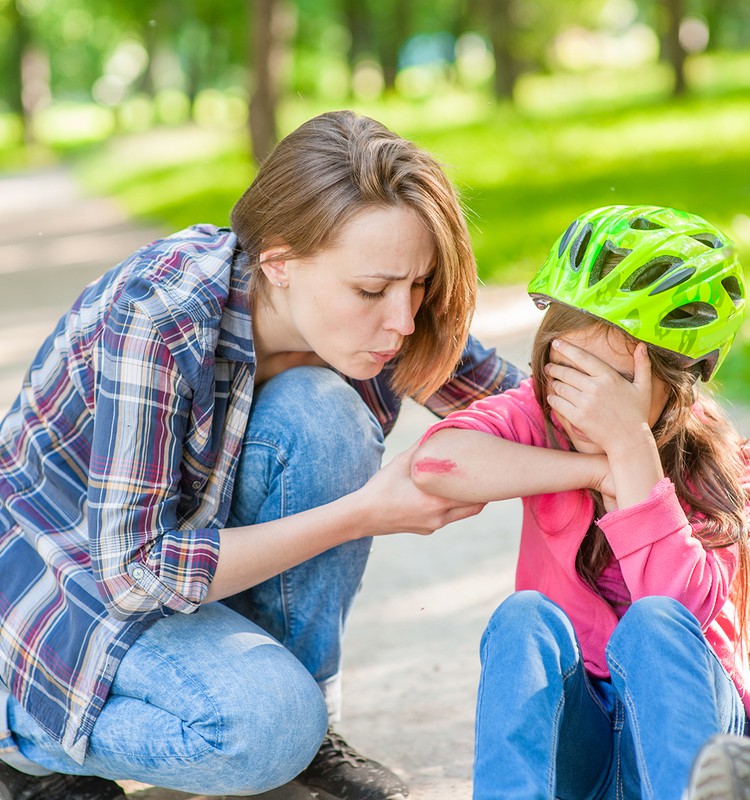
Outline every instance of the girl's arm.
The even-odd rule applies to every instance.
[[[685,606],[698,620],[704,630],[725,606],[738,565],[737,545],[708,549],[700,542],[677,497],[672,482],[665,478],[657,483],[644,502],[606,514],[598,522],[618,560],[633,601],[645,596],[658,595],[671,597]]]
[[[390,461],[360,489],[329,504],[274,521],[220,531],[220,548],[217,567],[205,599],[209,601],[221,599],[255,585],[332,547],[354,539],[400,532],[429,534],[449,523],[477,514],[484,505],[475,501],[462,502],[429,495],[415,486],[409,476],[409,468],[414,451],[413,447]]]
[[[417,449],[412,462],[412,480],[422,491],[463,502],[483,502],[587,488],[599,490],[607,486],[608,467],[606,457],[580,454],[510,441],[490,433],[460,428],[444,428],[434,433]]]

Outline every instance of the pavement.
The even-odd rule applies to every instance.
[[[361,752],[390,766],[410,784],[412,800],[459,800],[470,797],[474,704],[479,672],[478,645],[486,621],[499,602],[512,591],[521,517],[520,500],[491,503],[477,517],[453,524],[427,538],[408,534],[379,537],[374,543],[363,587],[351,616],[346,637],[344,665],[344,717],[337,730]],[[141,245],[166,232],[134,224],[111,200],[86,197],[65,168],[0,177],[0,416],[10,407],[25,367],[58,318],[86,284]],[[499,354],[518,364],[528,364],[531,339],[540,316],[521,286],[481,288],[473,330],[485,344],[497,346]],[[407,403],[387,443],[386,461],[414,442],[434,418],[415,403]],[[124,782],[129,797],[145,800],[203,800],[198,796]],[[311,794],[293,784],[261,796],[267,800],[309,800]]]

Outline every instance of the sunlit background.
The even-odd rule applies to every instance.
[[[470,217],[480,274],[486,283],[524,283],[571,218],[587,208],[612,203],[654,203],[689,209],[708,217],[736,240],[745,263],[750,265],[750,4],[745,0],[249,0],[0,0],[0,167],[7,175],[64,165],[91,194],[114,197],[132,218],[168,231],[201,221],[226,224],[231,206],[274,141],[313,114],[346,106],[372,115],[436,153],[459,186]],[[726,392],[740,397],[750,378],[750,350],[746,334],[723,376]]]

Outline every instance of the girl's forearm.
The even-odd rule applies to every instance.
[[[664,473],[657,447],[651,431],[646,428],[637,434],[630,436],[616,448],[610,448],[608,459],[618,508],[620,509],[635,505],[647,499],[654,486],[664,477]]]
[[[608,472],[606,456],[593,456],[516,443],[483,432],[454,428],[439,430],[418,448],[412,460],[412,479],[423,491],[464,502],[483,502],[586,488],[597,488]]]

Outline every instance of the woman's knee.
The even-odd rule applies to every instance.
[[[283,456],[289,457],[290,451],[296,450],[304,454],[305,459],[316,469],[324,470],[334,467],[338,472],[349,463],[353,465],[364,464],[370,475],[378,469],[383,451],[383,432],[374,415],[354,389],[332,370],[318,367],[296,367],[279,374],[260,387],[253,406],[248,431],[249,437],[268,437],[278,443]]]
[[[295,429],[302,431],[312,430],[316,441],[331,436],[337,441],[342,437],[360,439],[362,443],[369,441],[382,442],[383,436],[378,422],[356,390],[330,369],[318,367],[297,367],[285,371],[272,378],[259,388],[256,401],[256,408],[273,405],[277,417],[287,423],[293,423]]]
[[[267,655],[269,669],[263,681],[257,686],[238,686],[236,692],[226,697],[222,714],[220,739],[196,764],[199,768],[190,790],[210,794],[246,796],[267,791],[289,782],[308,765],[318,750],[327,729],[328,715],[322,693],[310,674],[292,656],[282,665],[270,647],[256,654],[260,659]],[[209,783],[201,785],[199,775],[212,776]],[[209,760],[216,765],[217,769],[206,768]]]

